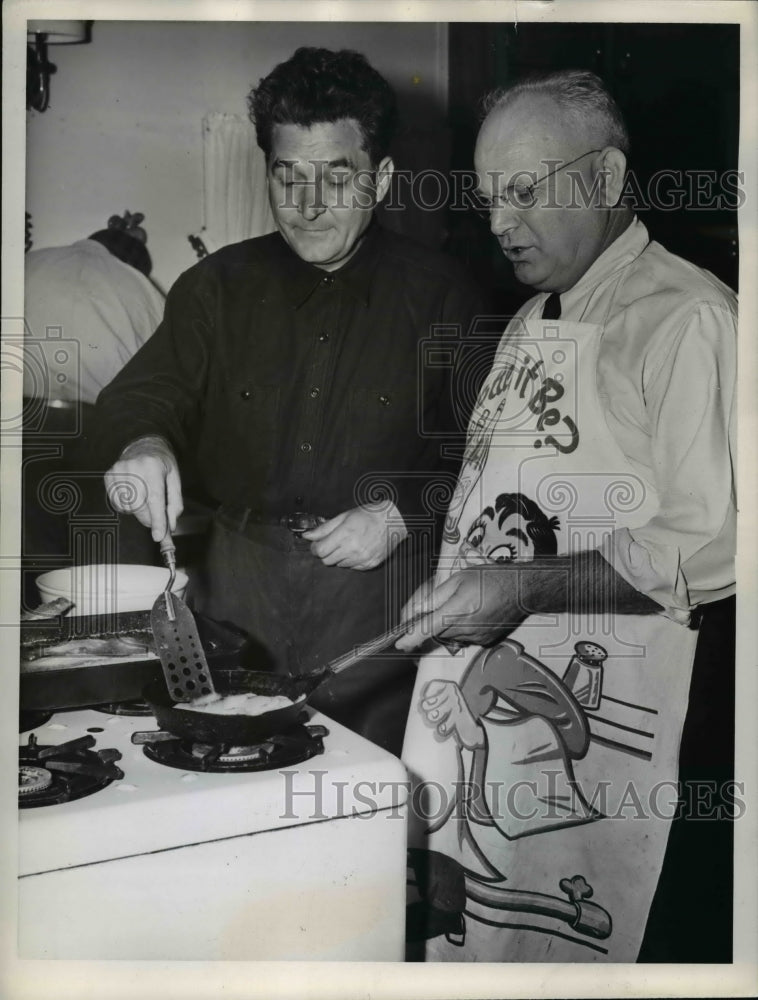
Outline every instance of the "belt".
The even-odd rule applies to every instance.
[[[217,514],[221,514],[237,522],[236,530],[242,533],[249,524],[270,525],[289,529],[293,535],[299,536],[323,523],[327,518],[323,516],[301,511],[286,513],[280,515],[260,512],[248,507],[221,504],[217,509]]]

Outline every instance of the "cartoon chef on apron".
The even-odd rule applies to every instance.
[[[661,615],[588,614],[532,614],[493,647],[467,646],[454,655],[440,646],[422,657],[402,756],[416,785],[410,857],[418,899],[409,909],[410,932],[423,925],[428,960],[634,961],[662,862],[676,797],[678,745],[685,712],[696,633]],[[535,558],[595,550],[611,530],[648,521],[658,507],[656,489],[632,467],[610,434],[594,386],[601,325],[548,321],[511,324],[475,405],[459,484],[447,517],[436,586],[461,569],[511,563],[527,567]]]

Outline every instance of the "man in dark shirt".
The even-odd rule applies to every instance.
[[[389,189],[393,166],[387,150],[395,119],[395,98],[387,82],[357,53],[302,48],[265,78],[250,96],[251,113],[267,163],[269,197],[279,232],[224,248],[182,275],[169,293],[164,320],[150,341],[101,394],[98,405],[109,493],[116,507],[131,510],[159,542],[182,508],[178,459],[191,454],[205,491],[219,504],[204,571],[194,585],[193,606],[213,617],[234,621],[261,642],[276,669],[297,673],[311,670],[372,638],[392,623],[412,574],[408,532],[429,524],[435,503],[444,508],[443,497],[430,498],[430,487],[453,471],[440,460],[440,442],[456,429],[447,356],[481,308],[478,292],[448,259],[380,228],[372,213]],[[365,718],[367,704],[378,700],[401,668],[397,659],[366,661],[320,688],[315,702],[335,718],[388,744],[393,742]],[[405,717],[395,701],[391,710],[399,739]],[[305,512],[315,526],[301,534],[292,531]],[[128,497],[133,482],[142,487]]]

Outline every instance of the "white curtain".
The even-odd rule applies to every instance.
[[[267,199],[265,159],[256,142],[254,127],[247,118],[220,112],[206,114],[203,120],[203,229],[198,235],[209,252],[213,252],[225,245],[272,232],[276,228]]]

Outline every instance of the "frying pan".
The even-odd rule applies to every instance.
[[[281,675],[238,668],[210,669],[217,693],[224,695],[250,693],[268,696],[283,695],[291,699],[293,704],[256,715],[223,715],[179,708],[169,695],[165,681],[155,681],[144,688],[143,697],[151,708],[161,729],[184,739],[205,743],[223,743],[229,745],[249,745],[286,730],[296,723],[309,696],[324,681],[385,648],[404,633],[412,622],[406,622],[382,634],[355,651],[345,654],[318,670],[298,676]]]

